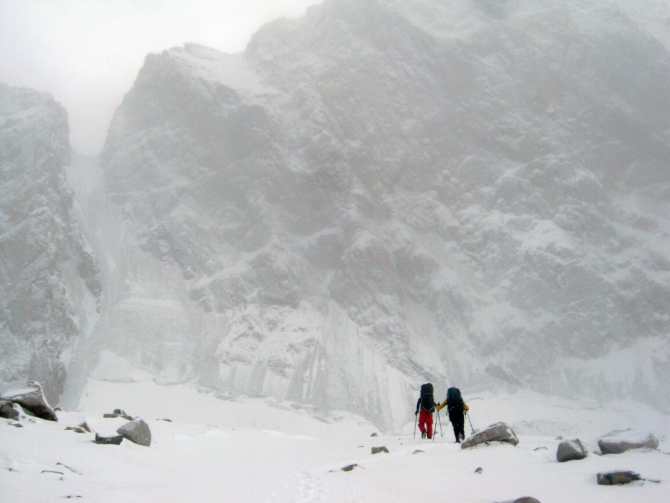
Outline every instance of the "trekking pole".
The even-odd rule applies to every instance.
[[[415,423],[414,430],[413,439],[415,439],[416,430],[418,419],[418,414],[415,413]]]
[[[441,424],[441,420],[440,415],[438,410],[437,412],[438,417],[438,421],[440,428],[440,432],[442,438],[443,436],[443,429]]]
[[[471,427],[471,431],[474,436],[474,434],[475,432],[471,422],[469,414],[468,414],[466,410],[465,412],[466,416],[467,416]]]

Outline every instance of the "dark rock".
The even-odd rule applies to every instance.
[[[375,432],[371,434],[371,437],[376,437],[379,435]]]
[[[81,428],[87,432],[91,433],[92,431],[87,423],[85,421],[77,426],[80,428]]]
[[[587,452],[584,446],[579,439],[575,439],[571,440],[564,440],[559,444],[556,455],[559,462],[566,462],[572,460],[580,460],[587,457]]]
[[[422,453],[426,451],[424,451],[419,449],[415,449],[417,450],[414,450],[412,454]]]
[[[151,434],[148,424],[141,419],[137,419],[126,424],[117,429],[117,432],[129,440],[139,445],[150,446],[151,442]]]
[[[509,425],[505,423],[501,422],[492,425],[480,432],[467,438],[461,445],[461,449],[470,448],[483,443],[496,442],[508,443],[515,446],[518,445],[519,441],[517,437]]]
[[[73,427],[69,426],[64,429],[67,431],[73,431],[77,433],[87,433],[85,432],[87,431],[82,428],[77,426]]]
[[[113,413],[105,413],[107,414],[103,414],[103,418],[118,418],[119,416],[119,414]]]
[[[626,430],[615,430],[602,437],[598,440],[598,444],[603,454],[619,454],[631,449],[644,448],[657,449],[659,444],[657,439],[651,434],[642,433],[630,429]]]
[[[483,469],[480,467],[479,467],[475,469],[475,473],[479,474],[483,473]]]
[[[383,452],[388,453],[389,453],[388,449],[384,446],[380,446],[382,447],[372,447],[371,450],[371,454],[375,454]]]
[[[129,415],[124,411],[120,409],[116,409],[112,412],[115,414],[129,421],[132,421],[136,419],[136,418]]]
[[[354,469],[352,468],[359,466],[356,464],[351,464],[346,466],[345,466],[340,469],[343,471],[351,471]]]
[[[10,422],[9,425],[19,428],[23,428],[23,425],[21,423],[15,422]]]
[[[4,393],[0,397],[0,399],[18,404],[26,411],[42,419],[53,421],[57,421],[57,417],[55,412],[52,407],[48,404],[43,392],[42,386],[39,382],[33,381],[28,381],[28,387],[14,389]]]
[[[99,434],[96,434],[95,439],[95,443],[100,444],[107,444],[120,445],[124,437],[123,435],[119,435],[115,436],[107,437],[100,436]]]
[[[523,497],[513,500],[509,500],[501,503],[541,503],[537,499],[532,497],[526,496],[527,497]]]
[[[611,472],[597,473],[597,483],[600,485],[622,485],[630,483],[638,480],[642,480],[639,474],[631,471],[613,471]]]
[[[0,417],[1,417],[13,420],[19,420],[21,415],[20,411],[17,405],[10,401],[0,400]]]
[[[544,450],[548,450],[547,447],[538,447],[533,450],[535,451]]]
[[[161,418],[162,419],[157,419],[158,421],[171,422],[173,421],[171,419]]]

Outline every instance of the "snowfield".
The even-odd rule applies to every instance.
[[[449,421],[442,415],[443,436],[438,433],[435,442],[413,437],[413,423],[407,424],[402,435],[370,437],[377,430],[368,422],[345,412],[322,416],[315,410],[291,403],[274,403],[272,399],[240,397],[234,401],[219,399],[210,390],[197,390],[189,384],[162,386],[150,381],[135,383],[110,383],[90,379],[77,412],[59,412],[59,423],[22,420],[23,428],[13,427],[7,419],[0,420],[0,501],[45,502],[73,498],[98,502],[256,502],[359,502],[424,501],[496,502],[530,495],[542,502],[667,502],[670,497],[670,417],[632,401],[617,402],[604,406],[523,392],[499,396],[464,391],[476,429],[501,420],[513,426],[520,440],[519,446],[495,445],[465,450],[453,442]],[[116,407],[143,418],[150,426],[153,437],[151,447],[143,447],[124,440],[120,446],[94,444],[93,433],[78,434],[63,428],[84,422],[100,434],[113,434],[126,420],[102,418]],[[594,455],[598,438],[613,429],[629,428],[654,433],[660,442],[659,451],[641,450],[606,456]],[[596,473],[613,469],[631,470],[661,483],[643,481],[624,486],[597,486]],[[590,452],[585,461],[556,462],[557,436],[581,439]],[[390,453],[371,454],[371,447],[386,446]],[[342,466],[358,464],[352,471],[341,471]]]

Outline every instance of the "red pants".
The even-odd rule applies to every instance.
[[[433,419],[432,413],[425,411],[421,406],[420,410],[418,424],[419,424],[419,428],[422,433],[427,432],[427,438],[432,439]]]

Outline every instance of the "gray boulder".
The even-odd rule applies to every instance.
[[[382,447],[372,447],[371,450],[371,454],[375,454],[383,452],[388,453],[389,453],[389,450],[384,446],[380,446]]]
[[[148,424],[141,419],[137,419],[126,424],[117,429],[117,432],[125,438],[139,445],[150,446],[151,442],[151,434]]]
[[[603,454],[619,454],[631,449],[644,448],[657,449],[659,444],[657,439],[651,433],[644,433],[634,430],[628,429],[626,430],[615,430],[602,437],[598,440],[598,444]]]
[[[600,485],[621,485],[630,483],[638,480],[642,480],[639,474],[631,471],[611,471],[613,472],[597,473],[597,483]]]
[[[28,381],[28,386],[23,388],[19,388],[8,391],[0,395],[0,399],[18,404],[26,411],[35,416],[46,420],[57,421],[57,417],[55,412],[52,407],[48,404],[43,392],[42,386],[39,382],[33,381]]]
[[[516,446],[519,442],[518,438],[509,425],[505,423],[501,422],[492,425],[468,438],[461,444],[461,449],[467,449],[482,444],[487,444],[490,442],[497,442],[508,443]]]
[[[559,462],[564,462],[572,460],[580,460],[587,457],[587,453],[586,449],[579,439],[575,439],[571,440],[564,440],[559,444],[556,455]]]
[[[21,415],[20,411],[19,406],[10,401],[0,400],[0,417],[15,420],[19,420]]]

